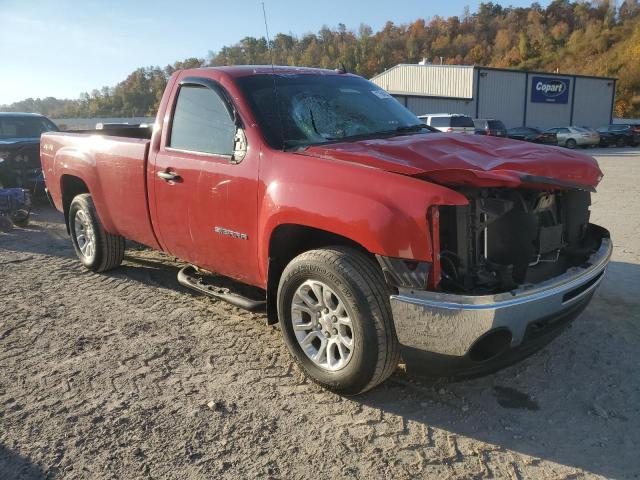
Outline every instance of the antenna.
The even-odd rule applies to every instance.
[[[280,126],[281,140],[283,149],[285,148],[284,127],[281,110],[279,105],[278,98],[278,94],[276,76],[275,68],[274,63],[274,57],[273,50],[271,44],[267,20],[266,14],[266,10],[264,1],[261,1],[267,40],[267,47],[269,51],[271,62],[273,83],[274,105],[277,112]]]
[[[267,42],[267,47],[269,51],[271,62],[272,69],[275,74],[274,62],[274,58],[273,51],[271,45],[270,37],[269,32],[266,14],[265,4],[264,2],[265,1],[261,2],[262,6],[263,16],[265,26]]]

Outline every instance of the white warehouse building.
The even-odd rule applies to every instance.
[[[475,66],[419,64],[399,64],[373,77],[371,81],[387,91],[416,115],[423,115],[431,113],[449,113],[464,114],[474,118],[490,118],[502,120],[507,128],[522,126],[545,128],[574,125],[596,127],[612,123],[616,78],[537,72]]]

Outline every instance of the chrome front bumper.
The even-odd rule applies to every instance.
[[[490,332],[507,329],[511,334],[510,348],[516,348],[522,343],[528,328],[537,322],[551,322],[555,319],[568,316],[572,312],[579,313],[586,305],[602,279],[612,252],[612,241],[608,238],[603,238],[600,248],[581,266],[571,268],[562,275],[536,285],[524,286],[510,292],[485,296],[470,296],[421,291],[402,290],[390,298],[397,337],[404,351],[413,352],[422,351],[439,357],[454,358],[465,357],[476,342]]]

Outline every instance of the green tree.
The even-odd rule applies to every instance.
[[[519,42],[518,46],[520,57],[524,62],[529,58],[530,54],[530,47],[529,40],[526,33],[522,32],[519,37]]]

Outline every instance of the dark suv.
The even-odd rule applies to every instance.
[[[505,126],[502,121],[494,119],[474,119],[473,121],[475,128],[475,133],[481,135],[495,136],[504,137],[507,135],[507,130]]]
[[[50,120],[42,115],[29,113],[0,112],[0,188],[19,187],[28,189],[32,191],[39,190],[43,185],[39,153],[40,135],[45,132],[58,131],[58,127]]]

